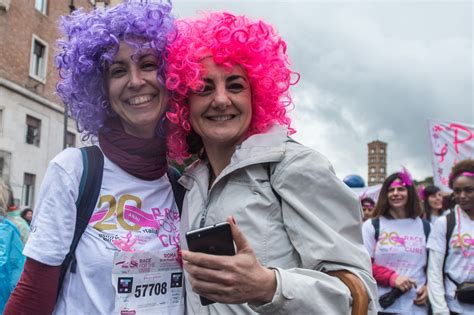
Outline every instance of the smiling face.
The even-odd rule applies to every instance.
[[[107,69],[105,74],[107,91],[112,108],[118,115],[126,133],[141,138],[154,138],[156,127],[166,107],[166,93],[164,88],[157,80],[158,62],[151,49],[147,50],[141,50],[139,55],[134,55],[136,49],[123,42],[121,42],[118,52],[114,59],[113,63]]]
[[[453,192],[456,202],[464,211],[472,213],[474,212],[474,177],[463,176],[459,176],[454,180],[453,185]]]
[[[398,210],[405,210],[406,204],[407,206],[408,196],[408,191],[406,187],[400,184],[400,182],[397,178],[390,186],[388,190],[388,196],[387,194],[389,206],[393,209]],[[398,180],[398,185],[397,183]]]
[[[373,216],[374,209],[374,205],[372,203],[368,202],[364,202],[362,203],[363,215],[363,221],[365,221]]]
[[[439,210],[442,209],[443,205],[443,198],[440,191],[439,193],[439,191],[434,194],[428,196],[427,201],[431,209]]]
[[[207,58],[202,61],[206,73],[203,78],[204,83],[204,87],[202,91],[190,94],[188,101],[190,109],[190,122],[194,131],[202,138],[205,147],[214,146],[234,149],[236,145],[242,142],[249,128],[252,116],[252,103],[251,88],[247,76],[244,71],[240,66],[236,65],[229,69],[215,64],[212,58]]]

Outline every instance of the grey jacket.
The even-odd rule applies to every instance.
[[[187,168],[180,182],[187,190],[181,222],[181,235],[190,230],[224,221],[228,215],[233,215],[263,266],[277,268],[277,290],[271,303],[260,306],[215,304],[205,307],[201,306],[198,296],[186,282],[187,314],[249,314],[253,313],[282,314],[350,314],[351,297],[349,289],[337,278],[327,275],[326,271],[345,269],[352,271],[364,281],[371,300],[369,312],[375,314],[376,308],[372,298],[376,297],[376,284],[371,275],[371,262],[362,241],[360,204],[356,195],[337,178],[330,164],[325,157],[311,149],[297,143],[287,137],[287,129],[280,126],[274,126],[268,132],[251,136],[236,148],[230,162],[208,190],[209,176],[209,167],[206,161],[197,161]],[[181,237],[182,248],[188,249],[185,238]]]

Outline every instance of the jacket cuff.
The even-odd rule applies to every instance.
[[[278,268],[268,267],[270,269],[274,271],[276,276],[276,280],[277,284],[275,292],[271,302],[264,304],[260,305],[254,304],[248,304],[250,308],[254,311],[258,313],[274,313],[278,309],[282,307],[285,300],[283,293],[282,282],[280,271]]]

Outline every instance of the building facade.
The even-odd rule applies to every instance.
[[[378,140],[368,143],[368,186],[372,186],[374,185],[383,183],[387,175],[387,143]]]
[[[44,176],[49,161],[63,149],[65,143],[69,146],[81,146],[80,136],[76,130],[75,122],[70,118],[65,125],[64,108],[55,93],[55,86],[58,79],[58,75],[54,65],[55,43],[59,35],[57,26],[59,17],[69,13],[71,4],[76,7],[93,8],[95,1],[83,0],[0,0],[0,175],[12,188],[17,206],[22,207],[34,207],[36,194]]]

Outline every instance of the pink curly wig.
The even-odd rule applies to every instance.
[[[205,71],[201,63],[202,59],[211,56],[216,64],[228,67],[238,64],[245,70],[251,85],[253,114],[247,136],[265,132],[272,124],[279,124],[287,126],[291,134],[295,132],[290,126],[291,121],[287,114],[289,108],[292,103],[292,99],[289,93],[289,87],[297,83],[299,79],[299,74],[290,70],[288,58],[286,51],[286,44],[276,32],[272,26],[262,21],[252,21],[245,17],[223,12],[207,13],[202,19],[192,20],[186,19],[177,21],[178,37],[168,47],[167,61],[166,86],[171,93],[170,106],[167,116],[170,122],[168,137],[169,157],[180,163],[191,154],[187,140],[192,130],[189,120],[189,110],[187,99],[191,92],[201,90],[204,85],[202,78]],[[296,75],[296,80],[292,81],[292,75]]]

